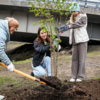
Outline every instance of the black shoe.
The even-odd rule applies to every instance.
[[[34,77],[34,73],[32,71],[30,75]]]

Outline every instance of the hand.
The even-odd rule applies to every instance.
[[[15,68],[13,64],[11,63],[10,63],[7,68],[8,70],[13,72],[14,67]]]
[[[59,28],[57,27],[55,27],[55,31],[59,33]]]
[[[71,25],[69,25],[69,28],[71,28]]]
[[[60,30],[63,34],[64,31],[66,31],[70,28],[69,27],[68,25],[65,25],[61,27]]]
[[[61,49],[61,45],[59,43],[58,47],[58,51],[59,53]]]

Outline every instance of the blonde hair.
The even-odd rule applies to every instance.
[[[73,14],[72,16],[72,20],[71,18],[72,22],[74,22],[75,22],[75,21],[77,17],[80,13],[79,11],[78,14],[75,18]]]
[[[19,27],[19,23],[18,22],[15,18],[11,17],[7,17],[4,19],[8,20],[9,28],[13,27],[14,25],[16,28]]]

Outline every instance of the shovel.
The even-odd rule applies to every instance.
[[[13,69],[13,71],[21,75],[31,79],[38,82],[52,87],[56,89],[60,90],[60,86],[56,86],[55,84],[51,83],[48,81],[42,78],[39,79],[35,77],[29,75],[20,71],[16,69]],[[7,65],[6,65],[2,63],[0,63],[0,65],[6,68],[7,68]]]

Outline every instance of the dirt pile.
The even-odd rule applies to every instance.
[[[21,60],[25,60],[29,58],[33,57],[34,51],[34,49],[33,44],[26,44],[21,46],[20,46],[10,51],[8,51],[6,52],[8,56],[11,60],[17,61]]]
[[[6,52],[8,56],[11,60],[11,61],[15,60],[13,61],[25,60],[30,58],[33,57],[35,49],[34,51],[34,49],[33,44],[24,44],[24,45],[17,47],[14,49]],[[66,48],[62,47],[62,51],[59,52],[59,55],[65,55],[70,54],[71,50],[71,48],[69,45],[68,47],[64,47]],[[68,50],[68,51],[67,52],[67,50]]]
[[[5,99],[3,100],[100,100],[100,80],[92,80],[90,81],[86,81],[78,83],[67,83],[62,85],[60,90],[57,90],[46,85],[40,85],[40,86],[35,88],[31,87],[27,87],[14,89],[14,88],[8,91],[7,90],[3,91],[0,90],[0,94],[5,95]],[[50,77],[54,79],[53,80],[56,78],[52,77]],[[57,83],[57,79],[56,81],[55,85]],[[58,79],[58,83],[60,82]]]
[[[50,77],[45,77],[44,79],[51,83],[52,83],[57,86],[60,87],[61,87],[62,83],[61,85],[61,80],[54,76]]]

